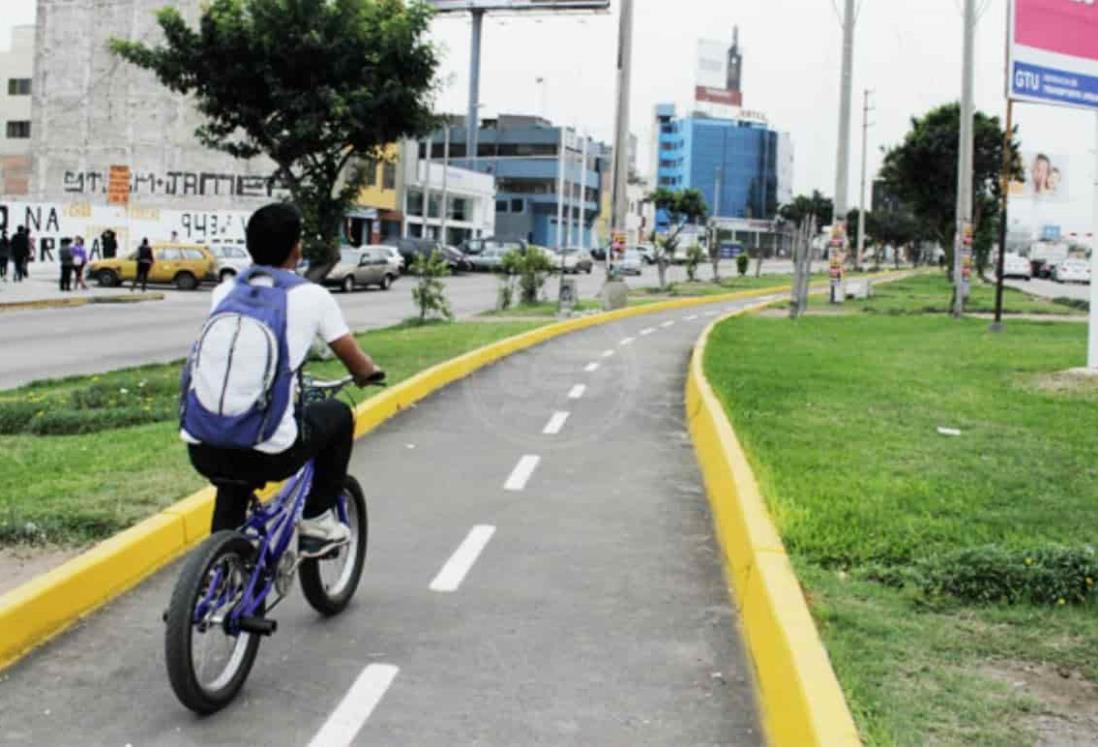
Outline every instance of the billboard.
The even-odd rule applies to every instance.
[[[1025,181],[1015,181],[1011,183],[1011,198],[1032,199],[1045,202],[1066,202],[1070,200],[1069,185],[1069,177],[1070,173],[1068,156],[1044,151],[1022,151],[1021,156],[1025,172]]]
[[[1010,12],[1010,60],[1008,86],[1010,99],[1086,108],[1098,109],[1098,5],[1091,0],[1013,0]]]
[[[695,91],[695,102],[722,104],[727,106],[738,107],[742,106],[742,96],[741,92],[728,90],[721,88],[715,88],[700,86],[696,86]]]
[[[718,41],[704,39],[699,41],[696,72],[696,88],[721,89],[726,88],[727,80],[728,49],[726,44]]]
[[[476,10],[487,11],[528,11],[609,10],[611,0],[426,0],[439,13]]]

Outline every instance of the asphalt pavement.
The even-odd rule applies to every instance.
[[[446,745],[761,745],[750,675],[722,572],[707,502],[684,421],[683,388],[690,348],[711,316],[735,305],[725,302],[687,311],[642,316],[573,333],[507,359],[445,389],[358,442],[351,470],[365,486],[370,508],[370,544],[364,581],[349,609],[327,621],[308,609],[298,591],[275,611],[279,632],[263,642],[249,682],[236,703],[213,717],[197,718],[177,703],[164,674],[162,613],[179,567],[175,564],[8,670],[0,681],[0,744],[9,745]]]
[[[1067,298],[1079,300],[1089,300],[1090,289],[1088,284],[1072,283],[1061,283],[1050,280],[1034,278],[1028,281],[1009,279],[1004,280],[1005,285],[1030,294],[1050,299],[1061,298]]]

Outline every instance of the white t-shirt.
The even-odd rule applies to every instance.
[[[323,287],[315,283],[307,282],[291,288],[287,294],[287,325],[286,336],[290,368],[295,371],[303,365],[313,342],[317,336],[330,343],[350,333],[342,312],[332,295]],[[298,430],[294,407],[297,397],[297,377],[293,378],[291,402],[278,428],[271,439],[256,446],[254,450],[266,453],[280,453],[291,447],[297,439]],[[211,311],[215,309],[228,295],[236,282],[236,278],[230,278],[212,290]],[[180,433],[184,441],[191,443],[200,443],[184,430]],[[273,285],[270,279],[260,276],[254,280],[255,284]]]

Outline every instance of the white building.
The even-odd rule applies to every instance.
[[[0,128],[0,195],[23,195],[27,193],[30,171],[32,103],[32,84],[34,75],[35,29],[33,25],[13,27],[8,50],[0,50]]]
[[[419,158],[419,144],[411,141],[402,145],[401,162],[404,170],[402,200],[404,219],[403,235],[409,237],[425,237],[436,238],[448,245],[457,245],[467,238],[492,237],[495,233],[496,205],[495,176],[445,164],[441,161]],[[446,238],[442,239],[442,203],[444,189],[447,197]],[[426,218],[423,213],[425,203],[428,207]]]
[[[627,187],[628,209],[625,226],[628,246],[634,246],[648,243],[649,235],[654,226],[655,210],[653,205],[645,200],[652,190],[644,180],[637,180],[629,183]]]

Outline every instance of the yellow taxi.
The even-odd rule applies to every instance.
[[[171,283],[181,290],[194,290],[203,280],[215,278],[217,260],[209,249],[203,245],[179,243],[158,243],[151,246],[155,258],[148,277],[149,283]],[[137,250],[125,257],[97,260],[88,264],[87,276],[103,287],[114,287],[123,282],[133,280],[137,274]]]

